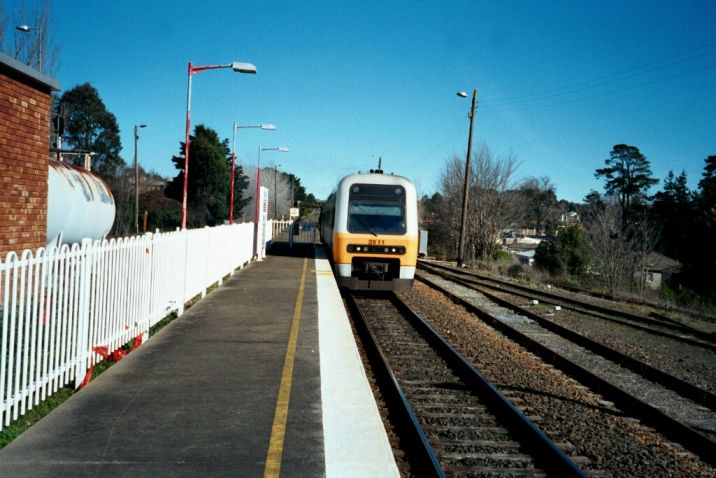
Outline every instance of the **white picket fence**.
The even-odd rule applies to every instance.
[[[207,288],[251,260],[253,253],[253,223],[214,227],[84,243],[50,249],[26,250],[19,256],[11,251],[0,264],[0,315],[2,322],[0,341],[0,429],[64,386],[73,383],[77,388],[91,367],[102,358],[101,354],[111,353],[139,337],[146,341],[150,327],[172,312],[183,313],[185,303],[197,295],[205,295]],[[271,225],[267,224],[267,240],[270,240]]]
[[[299,244],[312,244],[316,242],[318,238],[318,231],[316,222],[300,221],[296,222],[292,221],[287,221],[275,220],[272,224],[272,242],[278,243]],[[298,231],[294,230],[298,227]]]

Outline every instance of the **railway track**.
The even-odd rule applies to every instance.
[[[560,337],[558,329],[548,326],[544,327],[536,317],[530,317],[528,311],[502,301],[497,305],[481,290],[479,294],[475,291],[475,287],[455,280],[421,272],[416,278],[448,296],[453,300],[547,362],[555,366],[602,395],[633,417],[654,428],[699,456],[703,461],[712,465],[716,464],[716,412],[702,403],[713,405],[713,397],[695,403],[662,386],[632,372],[621,363],[622,357],[613,354],[610,358],[594,356],[599,353],[592,350],[588,346],[575,343],[573,333]]]
[[[716,333],[689,326],[656,314],[649,317],[584,301],[570,297],[468,272],[463,271],[443,265],[421,261],[418,267],[439,275],[449,274],[454,278],[485,289],[505,292],[531,300],[537,300],[553,306],[557,306],[604,320],[616,323],[699,347],[716,351]]]
[[[410,459],[413,469],[420,470],[420,476],[585,476],[583,471],[556,445],[426,323],[393,294],[377,296],[346,295],[345,299],[365,347],[370,355],[371,366],[381,385],[381,392],[389,401],[390,414],[397,417],[410,448]]]
[[[492,293],[496,288],[485,287],[479,282],[464,279],[462,275],[454,274],[447,270],[425,267],[424,269],[442,278],[462,285],[468,288],[478,291],[493,302],[516,313],[534,320],[541,326],[556,334],[561,336],[634,372],[677,393],[682,396],[712,410],[716,410],[716,394],[704,389],[637,359],[561,325],[554,321]],[[526,294],[517,294],[518,296],[532,298]]]

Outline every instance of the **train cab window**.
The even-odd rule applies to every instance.
[[[406,234],[405,204],[405,190],[402,186],[392,185],[360,184],[355,184],[350,187],[348,214],[348,231],[355,233],[390,234]]]

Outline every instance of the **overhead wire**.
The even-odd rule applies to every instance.
[[[573,84],[549,89],[538,92],[492,100],[482,100],[480,109],[485,112],[484,106],[488,106],[488,112],[499,107],[540,101],[572,95],[631,79],[636,78],[716,53],[716,42],[712,42],[630,68]],[[637,85],[600,93],[563,102],[546,104],[539,107],[554,106],[635,89],[668,80],[697,73],[711,68],[715,65],[709,65],[704,67],[691,70],[687,72],[660,78]]]
[[[685,72],[665,77],[631,86],[598,93],[591,95],[559,102],[533,106],[526,108],[519,108],[522,110],[533,110],[575,103],[592,99],[607,95],[613,95],[641,88],[673,79],[686,76],[710,69],[716,68],[716,63]],[[498,111],[495,109],[488,109],[487,111],[481,109],[481,113]],[[499,107],[504,105],[495,105]]]

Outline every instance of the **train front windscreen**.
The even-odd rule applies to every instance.
[[[350,187],[348,214],[348,231],[353,233],[386,234],[406,234],[405,204],[405,190],[402,186],[370,184],[355,184]]]

